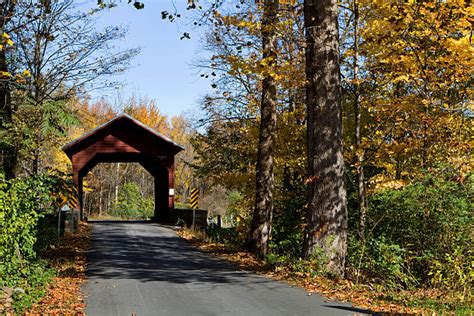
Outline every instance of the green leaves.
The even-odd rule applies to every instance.
[[[36,227],[38,220],[44,213],[41,209],[47,209],[49,198],[48,194],[44,195],[41,189],[43,184],[41,180],[32,178],[8,181],[4,180],[3,176],[0,176],[0,256],[2,259],[0,262],[0,287],[9,286],[9,287],[18,286],[17,282],[21,281],[21,276],[27,274],[30,262],[36,260],[36,254],[34,248],[36,240]]]
[[[456,173],[451,171],[439,171],[435,173],[427,174],[424,179],[400,189],[387,189],[369,196],[369,214],[368,221],[369,233],[364,243],[354,237],[349,239],[349,272],[391,288],[430,283],[447,290],[453,289],[467,293],[472,291],[472,278],[470,265],[473,261],[471,229],[473,225],[472,209],[473,183],[473,176],[467,177],[462,184],[455,181]]]
[[[144,197],[141,193],[138,184],[134,182],[126,182],[119,192],[118,200],[112,215],[122,218],[127,219],[147,219],[153,216],[154,203],[152,199]]]

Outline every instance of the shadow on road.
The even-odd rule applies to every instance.
[[[140,315],[165,315],[272,315],[344,315],[365,312],[358,309],[338,309],[338,306],[346,306],[349,304],[330,301],[318,295],[308,295],[303,289],[291,287],[287,283],[280,282],[248,272],[240,271],[233,265],[200,251],[184,240],[178,237],[172,230],[153,223],[143,222],[102,221],[92,223],[92,244],[88,254],[87,283],[84,288],[89,315],[129,315],[133,313]]]
[[[211,256],[198,250],[188,243],[177,236],[171,231],[151,222],[121,221],[93,221],[92,244],[87,256],[88,260],[88,267],[86,273],[87,278],[92,281],[96,279],[131,279],[143,282],[163,281],[180,284],[189,283],[204,283],[217,285],[221,284],[238,283],[246,286],[253,283],[272,283],[271,287],[278,287],[287,286],[262,277],[257,277],[252,274],[241,271],[236,271],[236,267]]]
[[[109,224],[118,224],[116,223],[123,224],[141,224],[152,223],[151,220],[127,220],[115,219],[111,220],[95,219],[88,219],[87,222],[92,224],[96,223]]]
[[[327,305],[323,304],[322,306],[324,307],[336,309],[343,310],[355,313],[355,314],[352,315],[372,315],[376,316],[389,315],[396,315],[394,314],[382,314],[366,309],[359,308],[355,307],[348,306],[334,305]],[[401,314],[396,314],[399,315]]]

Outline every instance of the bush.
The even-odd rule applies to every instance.
[[[373,283],[376,283],[391,289],[416,286],[417,281],[411,274],[406,261],[408,256],[407,250],[401,247],[397,244],[393,244],[389,242],[382,236],[378,238],[371,238],[365,242],[363,242],[353,236],[350,236],[348,246],[349,258],[348,256],[349,269],[354,275],[363,271],[365,279]]]
[[[239,243],[238,238],[238,232],[235,227],[225,228],[219,227],[218,225],[212,224],[207,226],[206,231],[207,235],[213,240],[217,242],[231,244],[237,244]]]
[[[41,179],[29,178],[28,179],[7,181],[0,179],[0,259],[0,286],[5,284],[8,280],[12,280],[11,276],[30,261],[36,259],[36,254],[34,247],[36,240],[37,225],[39,218],[43,216],[41,209],[47,207],[49,202],[49,194]]]
[[[335,277],[331,272],[327,270],[328,259],[326,255],[324,250],[320,248],[316,248],[314,252],[310,258],[306,259],[302,259],[301,257],[293,256],[286,254],[278,254],[274,252],[267,254],[266,259],[266,263],[275,268],[280,267],[284,267],[289,272],[307,276],[314,277],[319,275],[323,275],[329,277]]]
[[[0,289],[8,288],[13,289],[14,307],[17,312],[22,311],[41,297],[43,290],[51,275],[51,271],[45,268],[45,264],[37,259],[36,252],[36,246],[38,230],[38,220],[51,211],[52,203],[50,182],[48,176],[40,176],[7,181],[0,175]]]
[[[446,289],[468,291],[472,289],[473,275],[471,264],[473,260],[471,247],[473,222],[472,199],[474,188],[473,175],[468,176],[462,184],[453,172],[440,175],[428,174],[424,179],[400,189],[389,189],[369,196],[369,207],[366,242],[362,243],[354,237],[350,238],[348,264],[350,273],[361,273],[369,278],[374,278],[388,286],[403,285],[401,286],[421,285],[430,283],[439,285]],[[352,230],[352,236],[357,234]]]
[[[154,214],[154,204],[153,199],[143,197],[141,193],[138,185],[134,182],[126,182],[119,192],[118,201],[114,208],[111,215],[121,218],[126,219],[147,219],[151,218]]]
[[[269,246],[272,253],[277,255],[281,255],[293,258],[298,258],[302,255],[303,241],[303,231],[305,210],[304,206],[306,202],[304,192],[292,192],[282,189],[281,197],[276,201],[273,219],[272,235]]]
[[[32,305],[40,300],[45,295],[47,288],[47,286],[51,281],[54,275],[54,271],[46,267],[46,263],[42,261],[35,261],[37,262],[30,263],[29,266],[24,268],[19,276],[18,281],[13,289],[13,307],[16,313],[21,314],[31,308]]]

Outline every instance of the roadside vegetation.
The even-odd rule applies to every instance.
[[[79,287],[84,277],[83,273],[85,266],[85,252],[88,247],[88,228],[82,224],[79,232],[75,235],[59,236],[57,220],[54,216],[58,207],[69,194],[72,184],[58,175],[44,174],[22,179],[6,180],[0,177],[0,202],[2,206],[0,210],[0,229],[2,233],[0,241],[0,286],[2,293],[0,300],[0,314],[22,314],[33,309],[40,313],[65,312],[82,312],[83,306]]]
[[[119,105],[112,105],[105,102],[90,103],[88,93],[93,90],[110,91],[122,84],[114,80],[114,75],[124,72],[140,49],[120,49],[117,44],[126,38],[127,30],[120,26],[106,26],[99,29],[97,22],[102,14],[114,14],[108,11],[111,5],[88,5],[71,0],[59,1],[14,0],[1,2],[0,7],[0,192],[0,314],[9,313],[21,314],[27,311],[38,313],[81,313],[83,308],[79,288],[85,263],[84,252],[87,246],[87,229],[83,227],[76,236],[59,236],[57,212],[65,206],[77,207],[77,193],[70,174],[70,162],[61,149],[63,145],[122,112],[130,114],[152,128],[189,147],[177,162],[177,190],[190,181],[191,169],[186,163],[193,152],[188,140],[192,133],[186,119],[181,116],[169,118],[161,113],[153,100],[132,98]],[[128,219],[148,219],[153,213],[153,181],[143,168],[132,165],[115,164],[111,166],[98,166],[87,178],[85,201],[87,215]]]
[[[318,292],[329,298],[347,301],[360,308],[366,308],[375,312],[402,313],[471,315],[473,311],[473,275],[472,264],[474,259],[472,248],[472,199],[474,192],[474,178],[471,174],[460,183],[455,174],[434,174],[425,174],[423,179],[399,189],[388,189],[369,195],[368,233],[364,240],[359,239],[356,226],[349,227],[348,253],[345,278],[335,277],[326,267],[326,259],[323,253],[316,254],[308,260],[301,260],[302,238],[300,230],[286,230],[292,217],[277,215],[274,220],[274,234],[270,242],[271,252],[261,261],[245,250],[245,235],[248,223],[240,221],[225,228],[210,226],[204,231],[184,228],[179,234],[197,244],[199,248],[228,260],[243,268],[262,273],[306,288],[308,292]]]
[[[377,3],[360,0],[340,1],[338,10],[339,34],[338,43],[331,42],[331,29],[317,38],[320,25],[313,25],[335,11],[328,3],[322,13],[323,1],[279,1],[277,18],[272,18],[274,1],[263,1],[259,7],[249,3],[215,9],[204,47],[209,57],[201,60],[202,76],[212,78],[214,93],[209,93],[202,101],[204,131],[193,138],[196,152],[196,174],[201,176],[202,201],[210,211],[223,215],[223,228],[209,228],[206,233],[206,238],[237,254],[249,250],[273,273],[281,271],[309,289],[321,289],[321,277],[329,282],[339,296],[358,303],[357,292],[368,299],[364,304],[374,310],[404,311],[409,308],[446,313],[473,314],[473,208],[472,133],[473,121],[472,76],[473,58],[471,6],[465,3],[417,2],[391,2]],[[272,158],[259,155],[264,110],[268,98],[272,98],[276,119],[273,143],[265,142]],[[339,46],[340,88],[336,79],[307,67],[315,61],[320,72],[329,71],[325,66],[336,62],[322,52]],[[342,132],[330,116],[339,114],[337,107],[325,108],[334,89],[340,89]],[[334,160],[339,151],[338,136],[342,137],[344,165]],[[261,181],[268,181],[268,173],[275,177],[263,193],[259,190]],[[344,185],[335,185],[343,168]],[[315,20],[304,18],[304,14],[318,14]],[[262,164],[268,166],[264,180],[261,174]],[[312,83],[320,84],[319,89],[311,90]],[[269,79],[274,88],[267,88]]]
[[[85,260],[83,256],[88,239],[83,235],[59,237],[57,216],[59,209],[68,204],[73,208],[77,202],[77,196],[69,172],[65,156],[61,156],[61,147],[68,140],[68,136],[81,121],[79,112],[75,104],[82,100],[90,89],[111,88],[116,86],[111,76],[127,68],[131,59],[138,53],[137,49],[119,50],[113,44],[124,38],[126,31],[121,27],[110,26],[103,29],[96,29],[97,16],[104,10],[99,7],[90,11],[75,1],[41,1],[20,0],[16,1],[2,1],[0,8],[0,159],[2,166],[0,173],[0,314],[22,314],[32,309],[40,313],[82,312],[79,289],[81,275]]]
[[[60,147],[123,111],[186,148],[175,159],[175,207],[188,207],[191,189],[200,189],[199,207],[207,209],[215,222],[204,231],[182,230],[182,235],[194,239],[200,247],[242,265],[290,281],[333,298],[347,300],[374,311],[473,314],[474,255],[472,250],[474,225],[473,201],[474,181],[472,152],[474,47],[472,42],[473,6],[466,1],[388,1],[344,0],[337,2],[327,0],[189,1],[189,11],[198,14],[192,25],[205,29],[201,56],[195,63],[201,77],[210,81],[211,90],[198,101],[199,112],[191,117],[163,115],[154,99],[131,98],[118,104],[89,100],[89,91],[118,87],[113,76],[126,70],[140,50],[115,48],[116,43],[126,40],[126,29],[114,26],[96,29],[97,18],[115,5],[115,1],[98,1],[90,11],[71,0],[20,0],[0,2],[0,35],[0,313],[83,313],[80,291],[89,233],[84,225],[78,235],[58,236],[55,215],[65,205],[78,203],[70,173],[70,164]],[[137,163],[98,164],[84,179],[84,209],[90,218],[148,219],[153,213],[154,179]],[[162,11],[162,19],[178,24],[182,14]],[[145,2],[133,1],[134,8],[146,10]],[[185,32],[182,40],[193,36]]]

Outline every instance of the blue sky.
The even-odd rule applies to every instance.
[[[158,106],[163,113],[168,115],[189,114],[198,110],[198,100],[208,91],[212,89],[209,81],[200,77],[197,69],[193,69],[192,64],[196,63],[201,34],[205,31],[203,27],[195,27],[185,17],[187,0],[152,0],[144,1],[145,9],[137,10],[126,0],[122,0],[117,7],[102,13],[97,26],[120,25],[128,26],[129,32],[124,43],[117,43],[117,47],[126,48],[141,47],[141,52],[132,62],[132,67],[126,73],[116,76],[117,80],[126,84],[122,89],[106,93],[98,91],[92,94],[93,100],[104,98],[115,104],[119,99],[126,100],[131,96],[144,97],[156,100]],[[174,12],[173,3],[183,16],[178,23],[171,23],[167,20],[162,20],[161,15],[162,11]],[[183,32],[191,33],[191,39],[179,40]]]

